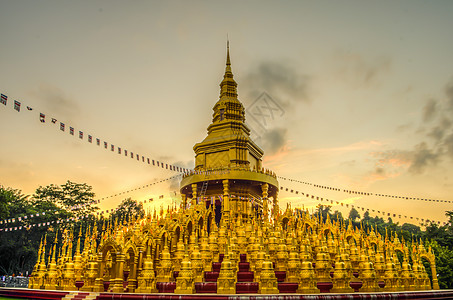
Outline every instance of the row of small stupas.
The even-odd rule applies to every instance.
[[[232,73],[229,51],[227,46],[226,68],[220,87],[220,96],[213,108],[212,122],[207,129],[206,139],[194,145],[195,159],[194,171],[184,175],[180,183],[181,209],[169,209],[167,214],[151,215],[127,224],[110,224],[98,232],[96,228],[85,231],[83,245],[74,241],[71,234],[64,234],[63,245],[57,252],[56,245],[47,246],[45,240],[39,251],[39,258],[29,284],[30,288],[72,290],[148,293],[171,292],[180,294],[205,293],[237,294],[242,293],[303,293],[334,292],[349,293],[355,291],[370,292],[431,289],[430,279],[421,261],[426,258],[430,264],[433,288],[438,289],[434,254],[420,243],[400,241],[396,236],[381,236],[374,231],[366,232],[328,219],[324,222],[306,212],[296,212],[289,208],[281,215],[278,204],[278,183],[275,173],[262,168],[262,159],[264,152],[250,137],[251,130],[245,123],[245,108],[238,99],[237,86]],[[223,199],[210,202],[196,201],[206,199]]]
[[[218,227],[214,220],[213,205],[208,208],[202,203],[185,210],[172,209],[164,216],[150,216],[124,224],[109,224],[100,232],[88,229],[82,246],[79,238],[74,246],[71,234],[66,234],[61,250],[56,249],[56,241],[47,248],[45,240],[39,251],[39,259],[31,276],[29,287],[36,289],[97,291],[148,293],[171,292],[182,294],[210,292],[225,294],[252,292],[267,294],[283,292],[308,293],[330,292],[349,293],[354,291],[367,292],[424,290],[431,289],[431,283],[421,259],[430,261],[434,289],[438,289],[434,257],[431,248],[427,252],[422,243],[400,241],[396,235],[383,237],[373,229],[369,232],[328,219],[324,222],[306,212],[295,213],[290,207],[273,222],[255,219],[243,220],[239,218],[227,224],[221,221]]]

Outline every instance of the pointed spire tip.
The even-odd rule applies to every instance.
[[[229,66],[231,65],[229,51],[229,42],[228,33],[227,35],[227,58],[226,65]]]

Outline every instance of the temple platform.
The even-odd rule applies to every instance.
[[[332,293],[314,294],[294,294],[296,293],[264,295],[266,294],[242,294],[238,295],[206,294],[184,294],[162,293],[151,294],[119,293],[92,293],[73,291],[35,290],[31,289],[13,288],[0,288],[0,296],[5,297],[31,299],[42,299],[57,300],[65,298],[72,299],[120,300],[133,300],[140,299],[144,300],[161,299],[180,299],[184,300],[207,299],[251,299],[255,300],[260,299],[288,299],[286,300],[306,299],[314,300],[355,299],[433,299],[431,300],[453,299],[453,290],[441,290],[402,292],[359,293],[341,294]]]

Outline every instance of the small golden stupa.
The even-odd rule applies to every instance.
[[[252,293],[270,294],[283,293],[308,294],[329,292],[346,293],[360,292],[405,291],[439,289],[436,273],[435,258],[432,249],[427,250],[420,241],[401,241],[396,234],[382,236],[372,228],[369,232],[344,223],[316,217],[305,211],[287,206],[285,211],[280,210],[278,203],[278,182],[274,173],[261,167],[263,152],[250,138],[250,130],[245,123],[245,108],[238,99],[237,84],[233,78],[228,45],[227,48],[226,70],[220,86],[220,97],[215,105],[212,122],[208,127],[208,135],[202,142],[195,144],[195,169],[183,175],[180,186],[182,201],[180,207],[169,207],[166,213],[149,213],[143,219],[105,224],[100,232],[94,227],[79,235],[76,243],[73,233],[65,233],[60,250],[56,248],[57,240],[51,245],[46,245],[46,239],[41,243],[38,260],[29,282],[29,288],[124,293],[171,293],[182,294],[205,293],[231,294]],[[431,280],[421,260],[430,262]]]

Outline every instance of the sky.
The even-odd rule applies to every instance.
[[[252,132],[252,137],[265,152],[263,165],[281,176],[319,185],[372,193],[453,201],[453,34],[453,1],[126,1],[0,1],[0,92],[8,96],[7,106],[0,105],[0,184],[31,195],[40,186],[64,183],[68,180],[90,184],[99,199],[131,190],[135,191],[104,199],[99,206],[104,209],[115,208],[126,196],[137,200],[156,199],[150,207],[176,201],[179,182],[174,179],[140,189],[134,189],[174,176],[175,172],[150,166],[89,143],[87,135],[150,158],[188,168],[194,165],[193,145],[203,140],[212,118],[212,109],[219,96],[219,87],[225,68],[227,35],[229,40],[233,74],[238,86],[239,99],[246,107],[246,121]],[[281,179],[278,183],[283,187],[367,208],[444,222],[446,210],[452,210],[451,203],[422,201],[358,195],[328,190]],[[280,204],[313,209],[319,202],[282,191],[279,195]],[[13,109],[14,99],[22,103],[20,113]],[[68,125],[75,128],[75,137],[68,134]],[[46,123],[40,123],[39,113],[46,114]],[[67,125],[65,133],[59,130],[60,121]],[[350,209],[333,205],[346,215]],[[84,139],[78,139],[78,131],[84,131]],[[409,219],[394,219],[404,224]]]

